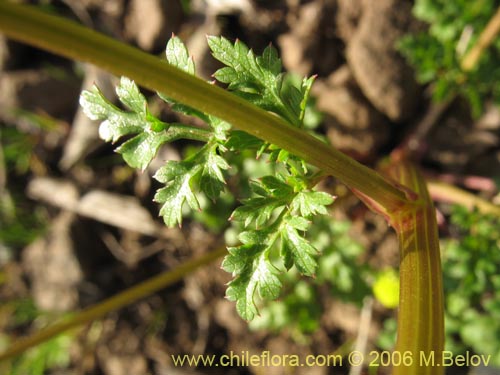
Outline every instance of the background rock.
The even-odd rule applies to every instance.
[[[374,155],[379,147],[388,140],[389,130],[389,121],[373,107],[363,95],[358,87],[348,67],[345,65],[330,75],[327,80],[317,82],[313,89],[313,93],[317,98],[318,109],[326,114],[325,123],[329,140],[337,148],[354,155],[359,158],[366,158],[370,155]]]
[[[62,77],[49,74],[44,70],[17,70],[3,73],[0,77],[0,117],[7,118],[12,117],[9,113],[10,111],[21,108],[26,111],[39,112],[43,112],[57,118],[68,118],[77,107],[80,86],[73,77],[69,76]]]
[[[177,31],[182,21],[183,11],[180,2],[176,0],[132,0],[129,5],[128,13],[125,19],[125,34],[127,38],[136,42],[139,47],[148,51],[157,51],[163,49],[167,40],[173,32]]]
[[[342,54],[342,46],[340,41],[335,34],[335,25],[332,21],[331,17],[336,11],[334,2],[330,1],[318,1],[304,4],[294,11],[290,10],[287,17],[287,21],[290,26],[288,32],[282,34],[278,39],[278,43],[281,49],[281,57],[285,68],[290,71],[302,76],[314,74],[327,75],[341,65],[343,59]]]
[[[63,212],[54,220],[47,236],[31,244],[23,253],[23,262],[31,280],[33,297],[36,305],[39,309],[47,311],[69,311],[77,307],[78,297],[78,291],[77,287],[83,277],[83,273],[80,267],[79,262],[75,255],[73,239],[70,228],[74,220],[74,215],[68,212]]]
[[[347,47],[346,58],[356,80],[364,94],[377,109],[389,117],[392,121],[399,122],[407,120],[412,117],[418,104],[420,90],[415,80],[413,70],[409,68],[402,56],[396,50],[397,40],[412,29],[411,2],[398,0],[382,0],[374,1],[368,0],[363,2],[363,12],[358,26]]]
[[[337,5],[335,15],[336,32],[339,38],[347,44],[351,39],[355,32],[360,18],[362,13],[363,0],[336,0]]]

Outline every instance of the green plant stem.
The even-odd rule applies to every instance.
[[[387,212],[395,211],[410,203],[404,193],[370,168],[366,167],[296,127],[289,125],[277,116],[271,114],[228,92],[173,67],[164,61],[72,22],[40,11],[32,7],[0,1],[0,30],[12,38],[59,54],[69,58],[92,63],[116,75],[127,76],[146,88],[160,92],[178,101],[220,118],[238,128],[289,151],[337,178],[348,186],[372,198]]]
[[[440,363],[444,346],[444,299],[443,295],[439,240],[437,228],[435,208],[427,190],[426,182],[414,165],[402,159],[394,161],[384,168],[387,174],[399,183],[418,193],[419,197],[416,205],[405,211],[401,211],[391,217],[391,221],[397,233],[400,247],[400,295],[398,321],[398,336],[395,350],[402,356],[406,353],[411,353],[412,362],[411,366],[404,366],[394,367],[393,375],[442,375],[444,371],[442,366],[425,366],[425,362],[421,361],[423,353],[426,359],[434,356],[436,363]]]
[[[212,136],[212,132],[208,129],[187,125],[175,123],[171,123],[168,128],[168,132],[171,136],[171,140],[182,139],[187,139],[204,142],[208,142]]]
[[[164,288],[174,283],[188,275],[197,269],[212,262],[226,254],[227,252],[225,246],[221,248],[203,255],[197,258],[188,261],[171,270],[147,280],[116,295],[102,302],[88,308],[76,314],[65,320],[43,329],[28,337],[17,341],[4,352],[0,354],[0,362],[16,356],[22,353],[28,349],[73,328],[92,321],[102,317],[109,312],[117,310]]]

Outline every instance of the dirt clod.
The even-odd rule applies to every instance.
[[[78,284],[82,281],[83,274],[74,250],[74,246],[70,228],[75,219],[73,214],[66,212],[60,215],[54,220],[47,237],[39,240],[30,245],[23,253],[23,262],[31,280],[33,297],[36,305],[40,310],[64,312],[70,311],[76,308],[78,301]]]
[[[365,158],[372,154],[388,139],[389,121],[373,107],[371,103],[365,98],[357,85],[348,66],[343,66],[325,80],[318,81],[312,93],[318,98],[317,108],[326,114],[325,121],[327,128],[327,135],[334,146],[348,153],[353,154],[358,157]]]
[[[71,76],[61,77],[57,77],[42,70],[29,70],[5,71],[0,77],[0,117],[6,120],[13,121],[15,116],[12,112],[17,109],[21,109],[28,111],[46,113],[56,118],[69,118],[76,108],[79,94],[79,85]]]
[[[364,94],[377,109],[397,123],[411,118],[417,106],[419,97],[419,88],[415,80],[413,71],[408,66],[403,58],[397,51],[396,44],[398,39],[410,31],[412,22],[410,1],[391,0],[363,1],[363,12],[358,25],[347,47],[346,58],[356,80]]]
[[[138,46],[147,51],[157,51],[162,49],[165,44],[165,38],[178,30],[182,17],[182,7],[179,1],[147,0],[132,0],[129,6],[128,14],[125,18],[125,34],[131,40],[137,43]]]

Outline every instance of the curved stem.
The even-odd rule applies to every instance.
[[[315,138],[304,131],[287,123],[281,119],[222,89],[184,72],[155,57],[67,20],[41,12],[32,7],[0,1],[0,30],[8,36],[23,42],[54,52],[69,58],[92,63],[116,75],[127,76],[146,88],[160,92],[178,101],[220,118],[238,128],[289,151],[337,178],[342,182],[377,201],[386,211],[391,212],[409,203],[404,193],[377,173]]]

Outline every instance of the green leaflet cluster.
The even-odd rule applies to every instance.
[[[309,335],[320,328],[320,320],[324,307],[321,301],[322,290],[326,284],[336,299],[361,306],[365,297],[370,294],[369,280],[373,279],[374,271],[368,264],[360,262],[360,256],[364,251],[364,247],[349,235],[351,225],[349,221],[335,220],[324,216],[316,218],[308,233],[311,239],[311,244],[320,251],[321,255],[317,257],[318,267],[314,278],[302,278],[295,269],[279,276],[283,286],[279,301],[265,302],[259,307],[259,314],[249,325],[250,329],[278,332],[287,331],[293,340],[299,343],[307,342]]]
[[[210,36],[207,41],[214,57],[227,66],[218,70],[213,76],[220,82],[228,84],[228,89],[258,106],[262,108],[278,114],[286,120],[297,126],[301,126],[305,113],[308,96],[315,77],[304,78],[298,88],[290,82],[290,76],[282,73],[282,65],[275,48],[270,45],[263,52],[262,56],[256,57],[253,52],[244,44],[238,40],[233,44],[223,37]]]
[[[162,204],[160,212],[167,226],[181,225],[185,204],[196,211],[200,209],[199,194],[203,194],[214,202],[226,188],[225,173],[230,167],[230,154],[251,150],[256,157],[265,156],[274,165],[275,173],[250,182],[251,196],[242,200],[242,205],[235,209],[230,219],[243,230],[238,237],[242,245],[229,248],[229,254],[223,261],[223,268],[234,276],[227,289],[227,297],[236,302],[238,312],[245,320],[251,320],[257,314],[256,296],[266,299],[274,299],[280,294],[281,284],[278,274],[294,266],[303,275],[314,276],[317,266],[314,256],[317,251],[304,236],[314,215],[327,215],[326,207],[333,202],[333,197],[326,193],[312,190],[320,176],[301,159],[242,131],[232,130],[230,125],[219,119],[177,102],[162,94],[157,93],[174,111],[201,119],[207,126],[202,127],[177,123],[164,123],[151,114],[146,100],[134,83],[123,77],[116,90],[118,98],[126,109],[121,109],[110,103],[96,87],[82,93],[80,102],[85,112],[91,119],[101,120],[100,135],[106,141],[116,142],[126,136],[126,140],[116,149],[130,166],[145,170],[163,144],[179,139],[189,139],[205,143],[200,149],[181,161],[168,161],[153,176],[165,186],[156,193],[155,200]],[[310,91],[314,77],[297,82],[282,71],[282,65],[274,47],[268,46],[259,57],[238,40],[234,44],[221,37],[208,37],[208,43],[214,57],[226,66],[214,73],[215,78],[236,94],[267,110],[275,113],[297,127],[303,126]],[[166,55],[169,63],[190,74],[195,74],[194,62],[179,38],[173,36],[167,44]]]
[[[415,69],[418,80],[422,83],[434,83],[433,97],[437,100],[442,100],[452,95],[460,94],[469,101],[474,114],[478,116],[481,112],[483,103],[491,99],[500,104],[500,93],[496,84],[500,77],[499,60],[500,40],[496,40],[487,50],[473,71],[467,73],[461,70],[460,64],[467,51],[477,42],[479,36],[498,7],[498,2],[491,0],[468,1],[462,0],[451,2],[443,0],[416,0],[413,11],[416,18],[429,24],[429,28],[416,34],[404,36],[399,43],[401,51]]]
[[[443,277],[446,307],[446,317],[447,349],[461,355],[471,349],[478,354],[490,355],[492,365],[500,366],[500,343],[498,339],[500,332],[500,233],[498,229],[500,225],[500,218],[493,215],[486,215],[476,210],[472,211],[460,206],[452,206],[451,221],[452,238],[445,242],[443,257]]]
[[[195,116],[203,120],[209,127],[203,128],[176,123],[163,123],[149,112],[147,102],[134,82],[126,78],[122,77],[116,92],[118,99],[128,110],[121,110],[108,101],[95,85],[90,91],[82,91],[80,103],[88,117],[94,120],[103,120],[98,131],[102,139],[114,143],[124,136],[135,135],[117,148],[117,152],[121,153],[125,161],[132,167],[145,170],[163,144],[180,139],[190,139],[207,143],[198,152],[181,161],[167,161],[165,165],[157,171],[154,177],[166,186],[158,191],[154,200],[163,204],[160,211],[167,226],[181,225],[184,202],[188,204],[191,209],[200,210],[200,205],[195,192],[201,192],[211,199],[216,199],[224,188],[225,179],[222,172],[230,167],[218,153],[225,151],[224,144],[230,125],[218,119],[176,102],[161,94],[159,96],[172,105],[172,109],[184,114]],[[167,46],[166,53],[168,62],[190,74],[194,74],[194,63],[188,55],[186,48],[178,38],[172,38]]]
[[[244,319],[252,320],[258,311],[253,299],[256,292],[264,299],[276,299],[281,289],[281,282],[277,275],[281,267],[271,260],[278,258],[288,271],[294,265],[300,273],[309,276],[314,276],[317,266],[315,258],[317,251],[302,234],[309,228],[311,217],[317,214],[327,214],[326,206],[333,202],[333,198],[326,193],[313,191],[302,185],[295,179],[289,178],[287,182],[281,174],[279,177],[267,176],[258,181],[253,182],[251,186],[255,196],[246,200],[233,212],[232,219],[243,222],[245,229],[239,236],[242,246],[229,248],[229,255],[223,260],[222,268],[237,277],[228,284],[227,297],[237,303],[237,310]],[[279,249],[279,257],[274,253]]]

